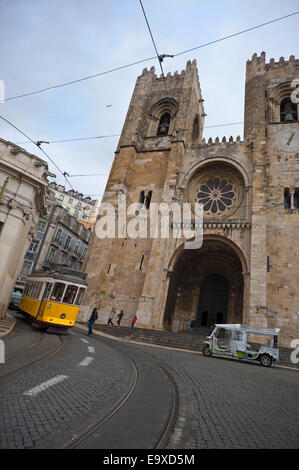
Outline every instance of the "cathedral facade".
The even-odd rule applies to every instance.
[[[123,323],[128,325],[136,313],[138,327],[175,331],[186,330],[191,319],[196,319],[199,326],[208,326],[212,323],[237,323],[280,328],[280,344],[289,348],[291,340],[299,338],[299,130],[298,116],[299,106],[299,61],[294,58],[266,61],[264,52],[246,63],[244,126],[244,140],[227,138],[205,141],[202,137],[205,115],[196,62],[187,62],[186,70],[162,77],[156,76],[154,68],[143,70],[136,83],[102,202],[112,204],[119,211],[118,202],[121,195],[125,195],[126,206],[133,203],[149,213],[154,203],[201,203],[203,208],[203,243],[199,249],[185,249],[184,236],[178,238],[173,236],[174,225],[170,223],[170,238],[150,237],[134,238],[128,235],[125,224],[120,223],[120,216],[116,224],[118,229],[114,238],[94,238],[87,267],[89,285],[81,311],[81,319],[87,320],[93,307],[98,307],[100,321],[105,322],[112,308],[124,311]]]

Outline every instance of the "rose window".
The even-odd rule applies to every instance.
[[[237,198],[237,191],[235,186],[227,179],[219,177],[211,178],[201,183],[199,187],[196,190],[196,202],[203,204],[203,208],[204,212],[208,214],[213,215],[221,214],[231,209],[233,205]]]

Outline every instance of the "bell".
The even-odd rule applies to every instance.
[[[167,134],[167,128],[166,126],[162,124],[161,128],[160,126],[160,132],[159,130],[160,135],[164,135]]]
[[[285,116],[284,122],[285,120],[285,122],[290,121],[295,121],[294,117],[293,116],[291,113],[287,113]]]
[[[285,122],[290,121],[295,121],[294,117],[293,116],[292,110],[292,106],[290,102],[287,102],[285,106],[285,116],[284,120]]]
[[[158,134],[159,135],[161,136],[169,134],[168,133],[168,127],[169,129],[168,123],[167,121],[163,121],[160,125],[159,127]]]

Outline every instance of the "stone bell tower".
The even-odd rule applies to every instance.
[[[247,63],[246,72],[245,115],[245,142],[253,165],[252,180],[252,216],[249,319],[250,323],[264,326],[281,328],[281,341],[289,347],[291,339],[298,338],[299,330],[298,314],[299,306],[299,295],[298,290],[299,268],[298,260],[299,250],[298,236],[299,214],[299,126],[298,118],[299,98],[296,89],[299,83],[299,60],[291,55],[287,61],[283,56],[277,61],[271,58],[268,64],[263,51],[259,57],[256,53]]]
[[[103,198],[103,203],[110,203],[117,208],[119,194],[125,194],[127,207],[134,203],[149,209],[151,203],[172,202],[176,197],[182,159],[190,158],[193,148],[201,141],[205,114],[198,76],[196,61],[187,63],[186,70],[162,77],[156,76],[154,66],[149,70],[145,69],[137,79]],[[117,311],[124,310],[124,324],[129,324],[136,312],[138,317],[138,326],[153,327],[158,324],[155,316],[156,304],[159,300],[158,292],[165,277],[164,262],[165,240],[146,238],[128,238],[125,224],[116,224],[117,228],[114,238],[99,239],[95,236],[87,267],[89,287],[80,311],[81,317],[88,318],[93,307],[98,307],[100,318],[105,319],[113,306]],[[186,157],[187,148],[190,154]]]

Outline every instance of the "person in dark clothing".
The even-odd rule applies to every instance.
[[[120,325],[121,321],[124,314],[123,310],[122,309],[118,315],[118,318],[117,323],[119,327]]]
[[[97,308],[94,308],[92,312],[91,316],[88,323],[89,327],[88,336],[92,335],[93,332],[92,331],[93,323],[98,319],[98,315]]]
[[[194,332],[194,330],[196,325],[196,321],[194,318],[190,323],[189,331],[192,335]]]
[[[215,326],[214,324],[210,324],[210,329],[207,336],[211,336],[212,332],[213,333]]]

